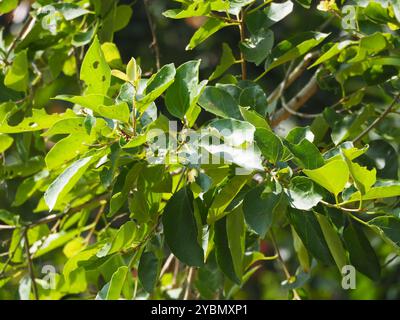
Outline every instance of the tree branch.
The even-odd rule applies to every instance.
[[[155,57],[157,70],[160,70],[161,66],[160,57],[160,51],[157,38],[155,25],[153,21],[151,13],[149,9],[149,4],[150,0],[144,0],[144,6],[147,18],[151,33],[152,37],[152,42],[150,45],[150,49],[151,47],[154,51]]]
[[[293,114],[287,110],[289,109],[293,112],[295,112],[301,108],[310,98],[316,94],[318,90],[317,77],[317,73],[315,73],[308,83],[307,83],[299,93],[288,102],[287,107],[279,110],[274,114],[271,124],[272,127],[276,127],[278,125],[283,121],[289,118]]]
[[[354,144],[358,142],[374,128],[385,118],[389,115],[394,107],[398,101],[400,97],[400,92],[394,99],[393,101],[385,111],[376,119],[362,132],[356,137],[353,141]]]
[[[269,95],[267,101],[269,105],[280,98],[284,90],[288,88],[290,86],[302,75],[313,60],[317,55],[318,57],[318,52],[310,52],[312,53],[308,53],[296,68],[288,74],[278,87]]]
[[[31,228],[42,224],[47,224],[58,220],[68,215],[71,215],[80,211],[85,208],[92,207],[90,206],[96,205],[96,207],[101,204],[101,200],[105,200],[110,196],[107,194],[103,194],[81,205],[66,211],[60,214],[53,214],[46,217],[42,219],[40,219],[31,223],[27,224],[27,227]],[[0,230],[14,230],[19,226],[10,226],[0,225]]]

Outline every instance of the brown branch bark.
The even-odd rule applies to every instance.
[[[286,108],[283,108],[277,111],[274,115],[271,122],[271,127],[275,127],[288,118],[293,114],[286,109],[289,109],[294,112],[298,110],[312,97],[317,93],[318,89],[317,78],[316,72],[307,84],[306,84],[300,92],[287,103]]]

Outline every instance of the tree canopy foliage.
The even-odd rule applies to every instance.
[[[326,1],[216,0],[142,1],[127,3],[116,0],[38,0],[28,5],[29,13],[15,28],[4,27],[0,36],[0,299],[58,299],[67,298],[96,299],[171,299],[288,298],[293,299],[351,297],[341,286],[344,267],[353,266],[357,273],[357,290],[373,290],[352,297],[400,298],[400,289],[395,283],[400,271],[397,257],[400,252],[399,109],[400,79],[400,1]],[[189,40],[181,44],[188,52],[204,52],[208,42],[214,41],[213,54],[219,56],[215,65],[198,55],[186,60],[169,52],[170,61],[165,61],[161,44],[168,41],[163,23],[172,29],[195,27]],[[137,25],[132,15],[141,6],[152,43],[129,44],[131,59],[123,60],[116,39],[119,32],[130,32]],[[0,0],[0,14],[9,15],[23,3]],[[256,295],[250,292],[257,281],[266,283],[265,293]],[[308,27],[306,19],[318,19],[321,25]],[[302,30],[290,27],[301,16]],[[311,102],[318,95],[324,97],[316,104]]]

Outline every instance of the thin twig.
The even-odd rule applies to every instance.
[[[97,204],[100,205],[102,200],[108,199],[109,195],[107,194],[103,194],[81,205],[66,211],[60,214],[53,214],[46,217],[33,222],[26,225],[27,227],[32,228],[39,225],[46,224],[56,221],[66,216],[74,214],[82,210],[83,209],[90,207]],[[0,229],[6,227],[7,230],[13,230],[19,227],[17,226],[0,226]]]
[[[5,63],[8,63],[8,60],[9,56],[11,53],[16,47],[19,41],[24,39],[31,27],[35,21],[35,19],[31,16],[29,16],[21,30],[15,39],[14,39],[6,53],[5,57],[4,58]]]
[[[280,251],[275,238],[273,231],[271,229],[270,234],[270,236],[272,243],[273,246],[277,256],[277,258],[280,263],[286,277],[287,281],[290,281],[292,277],[280,253]],[[301,300],[301,299],[296,290],[297,289],[292,289],[293,295],[293,299],[296,300]]]
[[[241,42],[244,42],[245,40],[245,26],[243,16],[243,11],[242,14],[241,18],[237,17],[238,22],[240,22],[238,25],[240,33],[240,38]],[[241,66],[242,80],[246,80],[247,78],[247,67],[245,58],[243,53],[241,50],[240,56],[241,62]]]
[[[356,137],[353,141],[354,144],[358,142],[374,128],[391,113],[392,110],[398,101],[400,97],[400,93],[398,94],[397,94],[393,101],[383,113],[377,118],[362,132]]]
[[[292,115],[302,118],[311,119],[313,119],[321,115],[321,113],[313,114],[308,114],[292,110],[287,104],[285,99],[283,95],[281,98],[281,103],[283,108]]]
[[[174,272],[172,282],[172,287],[175,287],[176,283],[177,285],[177,280],[179,272],[180,264],[179,260],[176,257],[175,259]]]
[[[157,38],[156,31],[156,27],[153,21],[151,13],[149,9],[149,4],[150,0],[144,0],[144,6],[149,26],[151,31],[152,38],[152,42],[150,45],[150,49],[151,47],[154,51],[155,57],[157,70],[161,69],[160,55],[160,51]]]
[[[315,51],[315,52],[308,53],[304,58],[292,72],[289,68],[290,72],[285,76],[285,78],[271,94],[269,95],[267,100],[268,104],[270,104],[279,99],[285,89],[286,89],[290,86],[302,75],[313,60],[318,54],[319,53]]]
[[[192,267],[190,267],[188,271],[187,281],[186,286],[185,292],[183,300],[188,300],[190,296],[190,294],[192,283],[194,276],[194,268]]]
[[[28,236],[28,232],[29,228],[26,228],[24,231],[24,237],[25,251],[27,256],[28,262],[28,268],[29,274],[31,281],[32,286],[35,299],[35,300],[39,300],[38,290],[36,285],[34,271],[32,259],[30,253],[30,248]]]
[[[85,243],[88,244],[89,244],[90,240],[92,237],[96,229],[96,227],[101,217],[104,212],[105,206],[106,206],[106,202],[103,200],[102,199],[102,203],[100,207],[93,223],[93,227],[90,230],[86,238],[85,239]]]
[[[170,254],[163,266],[160,273],[160,277],[158,278],[162,278],[163,274],[164,275],[171,265],[173,261],[174,257],[174,255],[172,254]]]

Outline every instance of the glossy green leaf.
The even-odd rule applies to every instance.
[[[98,294],[96,298],[96,300],[117,300],[120,298],[123,286],[124,283],[128,273],[128,267],[124,266],[118,268],[112,276],[111,281],[106,284]]]
[[[396,218],[392,216],[384,216],[375,218],[368,222],[372,229],[378,233],[383,239],[395,249],[397,253],[399,253],[400,247],[400,221]]]
[[[205,110],[218,116],[225,118],[231,118],[240,119],[241,117],[239,106],[238,104],[230,94],[223,90],[217,87],[206,87],[204,91],[199,100],[200,106]]]
[[[221,57],[220,62],[213,73],[210,75],[209,79],[210,81],[218,78],[234,64],[236,63],[236,60],[232,52],[232,50],[227,43],[223,43],[222,48],[222,53]]]
[[[160,261],[153,252],[144,252],[141,256],[138,268],[138,272],[139,280],[146,292],[152,293],[156,284],[158,280],[160,268]]]
[[[90,165],[92,163],[93,157],[87,157],[78,160],[66,169],[49,187],[46,192],[44,196],[45,201],[48,206],[50,211],[52,211],[57,202],[65,195],[69,192],[82,176]]]
[[[351,264],[355,266],[357,270],[358,270],[370,278],[374,280],[378,280],[380,276],[380,264],[377,256],[368,239],[361,228],[351,221],[350,220],[348,225],[343,231],[343,238],[345,242],[346,247],[349,253],[349,257]]]
[[[225,216],[227,214],[226,210],[229,205],[235,197],[249,180],[249,176],[237,175],[232,178],[227,185],[224,186],[219,193],[215,196],[213,201],[209,209],[208,214],[207,223],[211,224]]]
[[[203,42],[208,38],[221,29],[230,26],[234,25],[235,24],[224,22],[223,20],[216,18],[208,18],[208,19],[195,33],[190,40],[189,44],[187,45],[186,50],[191,50],[193,49]]]
[[[198,242],[198,230],[194,214],[193,201],[193,196],[189,188],[183,188],[173,195],[166,206],[162,218],[166,242],[171,250],[178,259],[187,264],[193,266],[199,266],[203,265],[204,255],[203,250]],[[179,224],[175,223],[180,220]]]
[[[325,264],[330,265],[333,261],[330,251],[326,242],[324,236],[320,227],[318,221],[313,212],[307,212],[294,209],[290,209],[288,212],[288,216],[291,224],[294,228],[296,232],[301,239],[304,245],[313,256]]]
[[[283,145],[279,137],[278,137],[270,130],[262,128],[257,128],[255,135],[255,139],[264,157],[269,161],[275,165],[281,159],[283,152]]]
[[[10,148],[13,143],[14,139],[10,136],[5,134],[0,134],[0,153],[6,152],[5,151],[9,148]]]
[[[147,83],[144,91],[144,95],[138,102],[138,108],[140,112],[144,111],[145,106],[146,107],[156,99],[163,94],[166,89],[173,83],[176,72],[174,64],[169,64],[164,66],[154,75],[149,79]]]
[[[297,176],[292,179],[289,186],[285,191],[288,198],[290,204],[293,208],[301,210],[310,210],[318,204],[323,198],[323,193],[319,186],[315,184],[312,180],[306,177],[301,176]]]
[[[280,195],[272,192],[264,192],[266,186],[260,185],[247,193],[244,198],[243,203],[243,210],[246,222],[252,230],[253,230],[262,237],[264,237],[270,228],[272,224],[273,220],[274,212],[278,205],[280,199]]]
[[[95,94],[106,95],[110,85],[111,77],[111,71],[109,67],[105,58],[99,42],[98,38],[95,38],[84,58],[81,69],[80,78],[87,84],[86,94]]]
[[[254,62],[256,65],[260,65],[267,57],[269,55],[274,43],[274,33],[270,30],[265,30],[263,29],[258,32],[247,39],[240,43],[240,48],[243,53],[246,60],[250,62]]]
[[[344,248],[341,240],[337,232],[332,225],[327,217],[321,214],[316,213],[316,216],[321,228],[323,234],[332,256],[340,272],[342,272],[342,268],[346,265],[348,265],[348,261],[346,252]]]
[[[341,192],[342,192],[349,179],[349,169],[346,163],[342,160],[334,160],[317,169],[312,170],[304,169],[303,171],[307,176],[320,185],[332,193],[336,196]]]
[[[235,271],[234,260],[233,262],[232,253],[229,246],[229,240],[227,234],[227,217],[224,217],[215,223],[215,233],[214,238],[217,262],[220,268],[225,275],[232,281],[236,283],[241,283],[239,278]]]
[[[297,35],[290,39],[285,40],[280,43],[272,50],[271,57],[271,62],[266,65],[266,72],[267,72],[287,62],[297,58],[305,54],[325,40],[329,34],[314,32],[302,33],[304,34]]]
[[[28,62],[27,51],[25,50],[18,53],[15,58],[10,68],[7,72],[4,81],[5,86],[12,89],[16,91],[26,92],[28,90],[29,82],[29,75]]]
[[[176,117],[182,119],[185,115],[197,102],[204,86],[204,82],[199,84],[199,69],[201,61],[199,60],[193,60],[185,63],[178,67],[176,71],[175,81],[168,89],[166,93],[165,102],[170,113]]]

